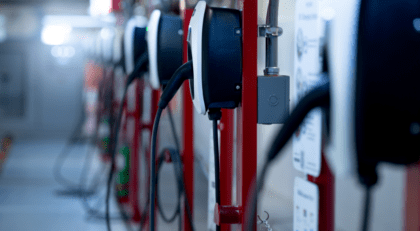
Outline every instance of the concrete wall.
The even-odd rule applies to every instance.
[[[16,118],[12,117],[2,118],[0,125],[1,132],[11,131],[15,136],[28,138],[37,137],[46,137],[67,136],[71,132],[80,116],[82,105],[83,64],[84,56],[81,50],[76,48],[76,53],[74,57],[62,63],[51,55],[52,46],[45,45],[38,41],[17,41],[0,44],[0,53],[14,52],[18,52],[22,54],[24,65],[23,75],[24,113],[22,117]]]

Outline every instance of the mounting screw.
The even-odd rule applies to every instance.
[[[241,88],[241,86],[240,85],[236,85],[235,89],[236,87],[236,90],[240,90]]]
[[[242,34],[241,33],[241,29],[235,29],[235,33],[238,35]]]

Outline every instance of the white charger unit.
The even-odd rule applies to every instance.
[[[357,171],[361,183],[368,186],[374,185],[378,178],[376,170],[377,165],[382,162],[404,165],[418,162],[420,150],[418,144],[420,140],[420,111],[416,105],[420,105],[420,80],[418,76],[420,72],[420,34],[416,24],[420,17],[420,0],[406,0],[382,2],[371,0],[353,0],[342,2],[335,2],[336,17],[332,24],[330,50],[332,105],[332,151],[330,158],[338,173],[351,173]]]
[[[103,58],[102,53],[102,40],[100,34],[101,33],[97,33],[95,40],[95,45],[94,54],[95,60],[98,60],[96,61],[101,62]]]
[[[154,89],[159,89],[162,85],[166,85],[176,70],[182,65],[183,43],[182,19],[178,16],[166,15],[159,10],[154,10],[151,15],[148,25],[147,38],[149,61],[149,67],[150,75],[149,77],[151,85]]]
[[[123,44],[123,38],[124,34],[123,31],[116,29],[116,30],[113,46],[113,63],[116,64],[122,64],[124,56],[123,55],[124,51],[122,50],[124,49]]]
[[[195,8],[189,25],[188,34],[188,38],[189,47],[188,51],[189,59],[192,59],[194,77],[190,82],[191,93],[194,105],[197,111],[201,114],[205,114],[209,109],[232,108],[237,107],[241,100],[242,80],[242,33],[241,24],[242,18],[239,10],[223,8],[217,8],[209,7],[205,1],[199,1]]]
[[[135,62],[144,51],[145,51],[146,47],[145,37],[147,22],[147,18],[140,16],[136,16],[128,20],[124,35],[124,45],[125,65],[126,73],[129,74],[133,71],[135,66]]]
[[[102,42],[101,44],[102,48],[103,61],[107,63],[111,63],[113,59],[113,52],[115,33],[115,29],[111,27],[106,27],[102,29],[101,28],[100,35]]]
[[[326,153],[332,169],[337,176],[350,175],[354,175],[356,167],[355,150],[354,144],[355,138],[353,109],[354,107],[355,77],[356,42],[357,38],[359,11],[359,4],[360,0],[349,0],[347,1],[335,1],[330,5],[335,12],[335,16],[331,22],[330,35],[328,47],[329,49],[329,59],[331,91],[331,141]]]

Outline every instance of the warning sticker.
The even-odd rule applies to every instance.
[[[295,105],[321,80],[322,60],[320,45],[321,36],[320,29],[321,21],[319,16],[320,4],[321,0],[297,0],[296,5],[295,24],[294,63],[294,80],[293,84],[294,92],[294,101]],[[293,136],[293,164],[296,169],[312,176],[319,176],[321,167],[321,163],[322,113],[321,109],[314,109],[309,113]]]
[[[298,177],[295,178],[294,193],[294,204],[293,227],[293,231],[318,231],[319,201],[319,190],[317,185]]]

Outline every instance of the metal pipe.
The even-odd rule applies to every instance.
[[[266,67],[264,71],[264,75],[279,75],[278,60],[278,35],[268,34],[266,36]],[[279,4],[279,0],[270,0],[268,6],[267,14],[266,19],[266,25],[273,33],[273,29],[278,29],[278,16]]]

